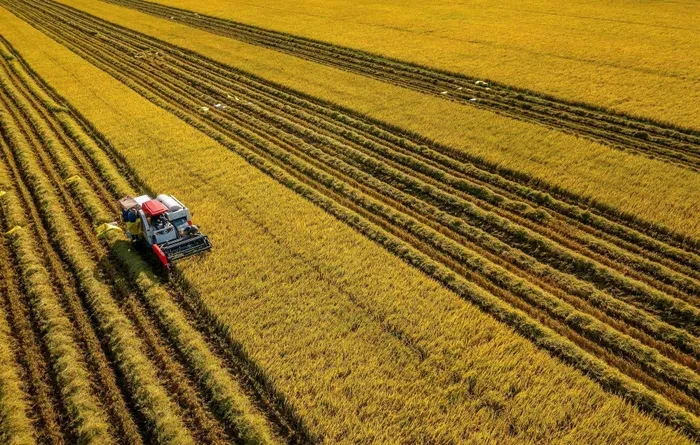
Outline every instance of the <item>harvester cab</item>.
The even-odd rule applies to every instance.
[[[171,195],[160,194],[154,199],[144,195],[133,198],[129,196],[120,199],[121,218],[126,228],[125,232],[132,242],[142,241],[151,248],[163,265],[169,270],[173,262],[184,258],[210,250],[212,246],[207,236],[200,233],[198,227],[192,224],[190,211],[181,202]]]

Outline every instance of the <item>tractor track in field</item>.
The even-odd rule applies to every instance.
[[[161,107],[178,116],[337,217],[346,208],[362,219],[344,220],[366,235],[370,231],[361,221],[369,222],[457,275],[475,283],[628,376],[694,414],[700,413],[697,394],[700,326],[699,258],[696,242],[684,243],[674,236],[642,231],[614,215],[592,214],[566,200],[542,197],[542,192],[467,163],[447,150],[338,108],[246,74],[177,47],[109,23],[69,7],[49,1],[32,10],[33,2],[1,1],[12,12]],[[631,399],[644,409],[659,415],[639,400]],[[413,262],[428,274],[436,269]],[[687,433],[696,434],[694,427],[682,426]],[[372,237],[387,247],[387,239]],[[405,250],[394,251],[405,259]]]
[[[475,83],[478,79],[414,64],[362,51],[206,15],[143,0],[103,0],[103,1],[190,26],[209,32],[311,61],[446,99],[490,110],[517,119],[534,123],[588,138],[613,147],[660,159],[697,171],[700,167],[700,136],[697,132],[637,118],[584,104],[567,102],[548,96],[510,86],[493,83],[481,86]]]
[[[175,402],[178,410],[197,443],[229,443],[242,441],[233,425],[218,415],[218,411],[211,405],[196,370],[192,368],[174,344],[167,330],[149,309],[143,293],[130,283],[118,262],[111,258],[107,247],[97,239],[93,226],[83,217],[91,212],[86,206],[86,198],[67,185],[66,172],[61,170],[69,162],[112,215],[116,215],[116,200],[119,195],[108,191],[110,186],[91,158],[63,127],[56,116],[18,74],[5,58],[0,58],[0,76],[6,84],[0,91],[0,99],[32,150],[62,207],[77,226],[76,231],[84,246],[84,250],[101,272],[102,278],[113,287],[113,297],[136,329],[134,333],[146,347],[146,352]],[[116,368],[98,321],[91,319],[89,304],[85,301],[79,272],[73,269],[62,257],[65,252],[51,242],[50,222],[34,202],[41,199],[16,164],[15,153],[1,139],[3,158],[11,171],[14,184],[33,231],[40,243],[47,266],[68,311],[85,360],[94,379],[92,386],[107,408],[114,430],[111,434],[121,443],[152,442],[155,438],[130,397],[132,391],[125,389],[124,378]],[[42,422],[37,425],[39,433],[54,438],[53,443],[74,442],[65,416],[57,419],[51,408],[59,401],[41,403],[48,390],[40,388],[29,392],[37,399],[37,410]],[[268,413],[270,421],[277,424],[280,439],[290,443],[305,443],[310,441],[299,421],[291,419],[293,413],[287,406],[287,411],[279,410]],[[266,398],[283,401],[267,381],[248,391],[250,396],[267,408],[274,407],[275,402],[261,403]],[[27,362],[34,387],[47,380],[40,368],[41,360],[32,360]],[[16,302],[10,297],[8,304],[17,332],[24,332],[26,321],[20,318]],[[240,376],[250,386],[261,376],[248,376],[237,374],[244,360],[239,360],[236,368],[226,365],[230,376]],[[53,94],[28,68],[24,73],[47,95]],[[81,119],[76,119],[81,127],[103,148],[109,144],[90,132],[89,126]],[[27,357],[31,357],[31,335],[22,335],[21,342]],[[26,69],[26,62],[2,39],[6,51]],[[173,301],[181,302],[182,297],[172,286],[169,293]],[[224,349],[210,346],[221,357],[230,360]],[[58,158],[58,147],[68,158]],[[65,108],[61,113],[70,114]]]

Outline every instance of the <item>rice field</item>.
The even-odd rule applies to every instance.
[[[442,95],[429,95],[309,61],[280,52],[228,38],[168,19],[161,19],[110,3],[79,0],[70,0],[70,5],[103,19],[190,50],[226,65],[243,67],[247,72],[363,114],[442,144],[493,165],[499,169],[529,176],[530,180],[575,193],[579,201],[590,200],[625,213],[635,215],[652,224],[667,226],[674,231],[696,238],[700,233],[697,202],[700,198],[700,191],[694,186],[696,173],[687,169],[604,145],[589,139],[510,118],[472,106],[468,107],[455,103]]]
[[[352,75],[355,80],[402,89],[465,113],[477,113],[578,140],[653,169],[683,172],[685,182],[665,176],[664,186],[698,191],[699,134],[691,129],[516,87],[305,38],[141,0],[112,0],[105,6],[141,18],[139,27],[75,1],[0,0],[0,209],[1,237],[0,366],[0,437],[11,443],[313,443],[321,442],[494,443],[564,442],[607,443],[694,443],[700,437],[700,242],[693,227],[700,227],[696,212],[688,211],[662,222],[550,181],[401,125],[334,99],[223,61],[157,32],[163,21],[176,21],[179,28],[273,52]],[[179,263],[169,275],[147,253],[132,246],[119,229],[100,233],[96,227],[117,219],[120,196],[171,192],[188,204],[215,247],[205,256]]]
[[[700,123],[694,104],[698,99],[697,83],[700,73],[694,61],[700,53],[696,30],[700,24],[696,5],[691,2],[631,2],[577,1],[564,4],[553,0],[503,1],[496,4],[482,0],[425,2],[410,0],[399,3],[388,1],[350,3],[338,0],[304,0],[282,4],[273,0],[241,3],[234,8],[227,2],[200,2],[193,0],[155,0],[149,8],[172,7],[234,22],[385,55],[397,59],[511,85],[569,100],[598,105],[625,113],[694,128]],[[182,14],[172,11],[172,21],[184,20]]]

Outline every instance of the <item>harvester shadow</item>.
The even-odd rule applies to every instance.
[[[119,240],[109,247],[106,253],[98,258],[96,262],[96,267],[93,273],[94,278],[110,287],[110,293],[122,310],[130,292],[128,273],[123,269],[114,254],[114,249],[118,246],[129,245],[129,241]],[[111,351],[106,338],[101,338],[100,342],[107,358],[112,365],[117,385],[140,435],[144,443],[155,443],[156,435],[144,413],[128,389],[129,385],[128,380],[120,367],[116,365],[118,360]],[[95,314],[91,313],[92,322],[97,325]]]
[[[282,392],[277,389],[273,381],[264,370],[247,352],[244,345],[234,338],[233,333],[229,327],[220,321],[215,312],[204,301],[199,293],[174,265],[169,274],[170,287],[177,289],[180,300],[177,302],[220,357],[224,358],[227,368],[238,377],[249,395],[274,426],[280,436],[289,444],[309,444],[322,442],[324,438],[314,436],[311,431]]]
[[[246,392],[274,426],[280,436],[284,437],[286,443],[304,444],[317,443],[320,438],[314,437],[294,408],[277,388],[261,366],[256,363],[248,354],[243,344],[234,338],[229,328],[219,320],[215,313],[205,302],[189,281],[185,278],[174,264],[168,272],[145,243],[133,242],[120,238],[112,243],[108,252],[100,260],[100,270],[111,270],[116,279],[127,280],[126,287],[133,287],[128,283],[134,280],[120,261],[116,252],[126,249],[136,252],[146,265],[140,273],[154,273],[157,283],[165,287],[176,305],[181,309],[195,329],[199,331],[212,351],[223,360],[226,367],[244,385]],[[140,294],[138,290],[134,288],[135,293]]]

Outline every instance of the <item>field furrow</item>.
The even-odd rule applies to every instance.
[[[700,164],[700,136],[695,132],[656,122],[645,121],[585,104],[570,103],[533,92],[416,65],[361,51],[230,21],[142,0],[106,0],[111,3],[135,9],[158,17],[176,21],[224,36],[283,52],[302,58],[378,79],[390,83],[474,106],[486,108],[515,118],[529,121],[588,137],[620,149],[629,150],[675,163],[697,171]]]
[[[141,443],[141,436],[132,416],[133,408],[128,407],[118,384],[118,378],[109,359],[103,349],[89,314],[89,310],[81,299],[78,287],[73,278],[55,272],[55,282],[61,291],[65,305],[69,310],[72,323],[76,326],[79,334],[78,338],[86,352],[86,360],[100,385],[101,396],[109,410],[112,417],[113,424],[117,426],[120,436],[130,443]],[[85,190],[76,182],[75,175],[77,174],[72,165],[67,162],[66,153],[62,150],[63,146],[56,138],[55,133],[50,134],[45,125],[50,122],[41,112],[43,108],[30,105],[31,97],[26,90],[13,95],[11,87],[6,90],[11,95],[16,109],[21,110],[22,120],[32,126],[32,131],[36,131],[39,138],[37,142],[49,149],[50,159],[44,159],[44,166],[55,164],[62,170],[62,178],[55,181],[67,178],[74,178],[70,188],[79,193]],[[60,271],[66,268],[57,254],[47,256],[53,271]],[[11,70],[3,64],[4,74],[12,79]],[[93,230],[89,225],[82,225],[80,230]],[[12,87],[23,88],[21,82],[15,82]],[[99,218],[103,222],[108,219],[103,213]]]
[[[6,301],[0,301],[0,440],[4,443],[12,443],[26,445],[37,443],[37,430],[31,420],[32,411],[31,404],[33,399],[28,391],[31,387],[26,376],[24,368],[20,364],[21,356],[24,352],[21,348],[21,343],[14,334],[9,322],[10,306]],[[7,260],[0,264],[0,291],[5,297],[12,293],[17,294],[18,290]],[[9,253],[4,243],[0,241],[0,257],[9,259]]]
[[[23,295],[16,270],[11,265],[10,261],[3,261],[1,265],[4,279],[3,294],[4,298],[3,305],[6,309],[14,332],[14,336],[20,349],[19,360],[22,366],[23,374],[26,378],[26,386],[32,402],[32,420],[37,433],[37,439],[45,443],[60,444],[64,443],[61,427],[62,408],[57,397],[49,369],[50,363],[45,357],[45,350],[40,342],[41,337]],[[11,258],[7,239],[3,236],[2,250],[3,258]],[[3,228],[5,232],[11,230],[7,225],[7,206],[3,206]],[[7,173],[4,167],[0,165],[2,176],[7,179]],[[10,183],[2,183],[6,193],[10,187]],[[5,195],[4,200],[10,199]]]
[[[103,150],[109,144],[92,133],[84,121],[72,118],[71,113],[62,107],[60,113],[52,113],[44,96],[48,96],[53,103],[61,101],[26,68],[26,64],[4,66],[4,73],[12,79],[18,89],[15,108],[26,111],[27,133],[34,132],[35,151],[52,159],[42,164],[56,194],[55,209],[60,208],[78,224],[77,237],[85,247],[69,258],[69,267],[75,267],[70,261],[85,260],[83,268],[94,268],[116,291],[108,292],[103,283],[93,280],[82,284],[88,294],[96,295],[113,293],[120,308],[112,314],[130,322],[134,333],[142,342],[140,347],[154,363],[158,378],[162,380],[176,405],[167,406],[157,399],[158,394],[140,394],[140,381],[125,373],[126,389],[139,406],[143,403],[161,403],[157,408],[163,411],[156,417],[141,408],[141,415],[149,425],[156,425],[146,433],[160,441],[188,439],[184,430],[178,438],[174,425],[162,422],[181,418],[197,442],[210,443],[267,443],[280,441],[271,430],[266,417],[279,426],[273,428],[290,441],[307,442],[306,433],[298,433],[299,422],[291,422],[278,413],[261,415],[248,400],[248,391],[241,389],[239,379],[249,382],[255,381],[255,376],[237,376],[237,371],[226,365],[197,330],[192,328],[187,318],[172,301],[177,293],[161,288],[156,277],[147,275],[148,267],[121,236],[110,234],[100,243],[93,227],[114,217],[117,197],[134,191],[118,173],[109,154]],[[122,360],[139,358],[139,353],[127,349],[125,355],[115,354],[117,364]],[[14,53],[13,61],[20,57],[7,45],[4,53]],[[51,222],[65,227],[65,223],[52,217]],[[169,427],[172,431],[159,431],[163,426]],[[33,120],[32,111],[42,118]],[[114,353],[114,344],[107,347]],[[71,187],[64,187],[63,182],[69,183]],[[106,298],[101,303],[109,304]]]
[[[603,385],[693,436],[696,432],[700,378],[697,373],[700,358],[698,290],[700,286],[696,267],[700,261],[694,241],[688,243],[625,223],[624,219],[591,213],[568,202],[458,159],[445,149],[357,115],[230,68],[155,39],[130,31],[53,2],[32,10],[33,2],[2,0],[11,11],[161,107],[193,125],[284,184],[508,324],[545,349],[582,370]],[[185,348],[184,332],[198,333],[177,309],[165,292],[162,296],[142,295],[146,306],[165,334],[183,353],[183,361],[196,370],[217,359],[201,359],[212,353],[204,336],[196,349]],[[217,414],[219,388],[231,387],[225,380],[203,382]],[[100,181],[105,177],[95,172],[88,181]],[[106,197],[108,185],[97,191]]]
[[[232,441],[231,436],[226,436],[221,425],[208,413],[200,396],[194,388],[192,377],[174,358],[174,350],[163,342],[150,317],[146,313],[142,304],[136,300],[136,296],[128,295],[123,303],[124,310],[128,317],[133,320],[134,326],[141,334],[147,347],[147,353],[157,366],[159,379],[163,382],[171,395],[178,405],[180,415],[191,430],[197,432],[196,443],[221,444]]]

